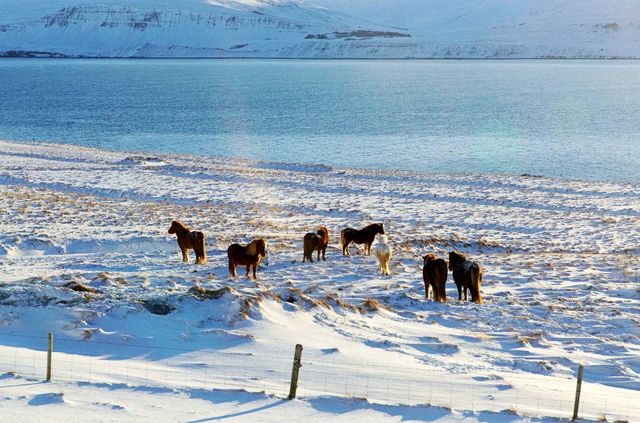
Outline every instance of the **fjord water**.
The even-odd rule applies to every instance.
[[[570,61],[564,60],[502,61],[210,60],[138,60],[0,59],[0,139],[57,142],[112,149],[240,157],[284,163],[319,163],[332,166],[408,169],[443,172],[492,172],[542,175],[559,178],[640,182],[640,61]]]

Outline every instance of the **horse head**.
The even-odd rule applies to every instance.
[[[462,264],[465,260],[466,262],[466,256],[463,254],[457,251],[451,251],[449,254],[449,270],[452,270],[460,264]]]
[[[264,239],[260,238],[253,241],[254,244],[255,242],[255,254],[259,256],[264,257],[266,256],[266,242]]]

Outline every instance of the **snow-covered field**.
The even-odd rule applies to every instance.
[[[457,175],[331,168],[323,165],[290,165],[227,159],[112,152],[61,145],[0,142],[0,404],[3,419],[30,421],[43,419],[133,421],[283,420],[348,421],[545,421],[572,415],[577,365],[586,365],[580,415],[587,419],[640,421],[640,261],[640,185],[552,180],[535,176]],[[449,277],[446,305],[424,300],[420,257],[430,251],[442,256],[454,248],[463,251],[484,265],[483,305],[459,302]],[[383,221],[394,251],[389,278],[378,274],[375,260],[351,246],[352,257],[342,257],[338,246],[339,232],[345,226],[357,227]],[[234,242],[246,242],[256,235],[268,239],[269,264],[258,269],[258,281],[228,278],[225,247]],[[175,239],[166,233],[173,218],[207,234],[208,264],[182,264]],[[302,263],[302,236],[321,224],[328,227],[331,239],[326,262]],[[287,401],[294,345],[304,345],[297,401]],[[44,384],[47,332],[54,332],[53,382]]]

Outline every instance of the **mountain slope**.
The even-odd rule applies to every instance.
[[[593,0],[541,0],[522,2],[506,0],[158,0],[33,0],[26,7],[21,0],[4,0],[0,5],[0,55],[11,56],[45,55],[115,57],[281,57],[419,58],[442,57],[458,58],[499,57],[640,57],[640,11],[635,0],[616,0],[604,2]]]

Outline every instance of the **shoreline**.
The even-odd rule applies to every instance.
[[[508,179],[509,178],[526,178],[544,181],[563,181],[568,183],[625,185],[634,190],[640,190],[640,182],[626,181],[617,181],[602,179],[592,179],[561,178],[550,176],[525,173],[485,172],[453,172],[373,167],[354,167],[338,166],[322,163],[289,162],[264,160],[235,156],[210,155],[204,154],[200,155],[185,153],[172,153],[148,150],[135,150],[95,147],[70,143],[29,140],[10,140],[0,138],[0,143],[5,143],[28,146],[41,146],[46,148],[61,149],[71,148],[89,152],[145,156],[160,158],[167,160],[174,158],[189,159],[197,161],[217,163],[232,162],[257,166],[272,167],[276,169],[298,171],[307,169],[313,173],[313,169],[348,172],[357,172],[375,174],[385,177],[393,177],[398,178],[414,176],[423,178],[448,176],[465,178],[492,177]]]
[[[0,55],[0,59],[84,59],[93,60],[97,59],[116,60],[193,60],[260,60],[293,61],[297,60],[304,61],[337,61],[341,60],[348,61],[489,61],[597,61],[639,61],[640,57],[609,56],[595,57],[570,57],[566,56],[550,57],[394,57],[374,57],[370,58],[356,57],[276,57],[266,56],[244,57],[236,57],[222,56],[218,57],[182,56],[160,56],[156,57],[146,56],[79,56],[63,55],[57,56],[61,53],[29,52],[25,53],[43,53],[52,55],[50,56],[16,56],[6,55],[7,51],[4,55]]]

